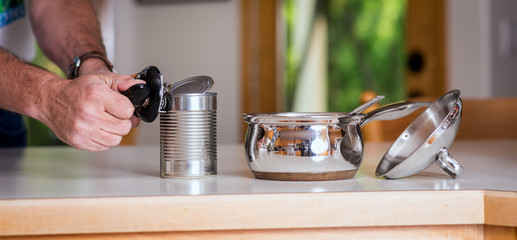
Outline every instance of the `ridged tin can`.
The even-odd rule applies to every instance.
[[[164,113],[160,113],[160,141],[161,177],[168,178],[194,178],[211,176],[217,174],[217,93],[206,92],[204,93],[186,93],[176,94],[170,97],[171,103],[171,109]]]

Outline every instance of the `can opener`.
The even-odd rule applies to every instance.
[[[135,84],[127,90],[121,93],[129,99],[135,108],[134,115],[146,122],[153,122],[159,113],[165,113],[171,109],[172,99],[171,97],[176,94],[203,93],[211,89],[214,84],[213,78],[204,75],[191,77],[182,80],[171,84],[163,82],[163,76],[157,67],[153,66],[148,66],[132,77],[136,79],[144,80],[146,83]]]

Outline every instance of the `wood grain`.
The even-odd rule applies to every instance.
[[[491,225],[508,226],[517,227],[517,193],[513,192],[487,191],[484,198],[485,212],[485,223]]]
[[[191,232],[168,232],[146,233],[106,234],[68,235],[57,236],[56,235],[19,237],[11,238],[17,240],[30,240],[34,239],[49,240],[70,240],[95,239],[99,240],[106,239],[112,239],[116,240],[121,239],[144,239],[155,240],[170,239],[183,240],[214,239],[235,240],[233,239],[264,240],[271,239],[278,240],[291,239],[302,240],[325,239],[355,239],[359,240],[364,239],[368,240],[373,239],[393,239],[402,240],[406,239],[410,240],[427,239],[483,239],[483,225],[460,225],[446,226],[440,225],[438,226],[418,226],[396,227],[362,227],[340,228],[300,229],[247,230],[223,231]]]
[[[254,113],[277,112],[282,104],[282,99],[283,93],[279,87],[283,83],[279,81],[277,75],[278,56],[277,51],[277,18],[280,1],[270,0],[242,0],[240,6],[240,15],[241,35],[240,40],[241,46],[240,50],[241,62],[240,70],[241,82],[241,113]],[[243,121],[242,128],[242,137],[244,135],[246,128]]]
[[[517,98],[498,98],[494,99],[463,99],[463,111],[461,123],[457,138],[460,139],[517,139]]]
[[[14,200],[0,200],[0,235],[12,239],[168,239],[243,239],[341,239],[345,238],[357,239],[516,239],[517,192],[486,191],[396,191],[392,192],[369,192],[235,195],[113,198]],[[33,235],[15,237],[17,235]]]
[[[489,240],[498,240],[502,239],[507,240],[517,240],[517,228],[513,227],[498,226],[490,225],[485,225],[484,228],[484,239]]]
[[[175,196],[104,198],[45,199],[0,200],[0,236],[97,233],[134,232],[232,230],[255,229],[322,228],[337,227],[407,226],[461,224],[484,224],[483,191],[395,191],[391,192],[352,192],[318,193],[210,195],[192,196]]]
[[[447,21],[446,16],[447,11],[446,6],[446,0],[426,1],[411,0],[407,2],[406,27],[406,57],[413,53],[419,52],[423,59],[423,66],[421,70],[417,72],[407,71],[406,77],[407,81],[407,90],[411,97],[437,97],[445,92],[445,86],[447,82],[447,60],[446,31]]]

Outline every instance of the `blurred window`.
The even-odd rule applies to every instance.
[[[404,38],[405,14],[406,0],[367,1],[361,0],[284,0],[282,8],[282,17],[285,24],[285,63],[284,82],[287,110],[296,112],[339,111],[349,111],[356,107],[360,104],[360,95],[368,89],[386,97],[384,104],[405,99],[405,61],[404,57],[405,47]]]

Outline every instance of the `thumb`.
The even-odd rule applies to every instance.
[[[143,83],[145,84],[145,81],[136,79],[134,79],[131,77],[127,75],[118,75],[121,76],[116,82],[116,90],[120,92],[123,92],[127,90],[132,86],[136,84]]]

